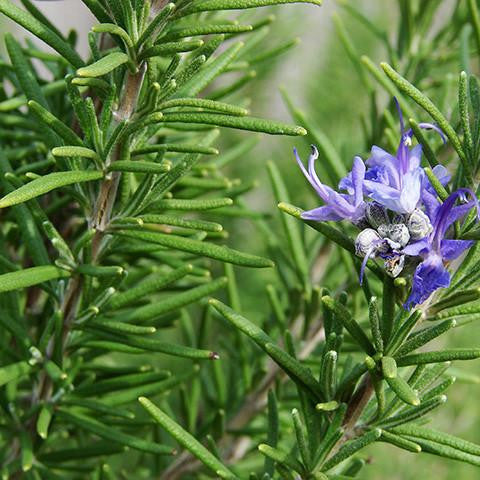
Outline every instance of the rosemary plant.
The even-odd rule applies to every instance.
[[[445,392],[456,380],[449,372],[450,362],[480,358],[480,348],[450,348],[436,339],[480,317],[480,262],[477,191],[480,162],[480,87],[473,67],[480,50],[480,17],[476,0],[467,0],[456,12],[455,29],[446,27],[430,36],[440,2],[400,1],[398,39],[394,42],[351,2],[341,7],[370,30],[386,48],[388,62],[378,67],[368,58],[359,56],[339,16],[335,25],[372,106],[364,120],[365,152],[350,162],[341,158],[323,132],[283,94],[297,126],[250,116],[244,90],[255,81],[254,67],[267,74],[266,63],[297,44],[291,39],[264,48],[275,19],[258,9],[293,0],[144,0],[81,0],[98,20],[88,35],[90,54],[86,61],[76,52],[76,34],[63,35],[29,0],[0,0],[0,11],[54,50],[46,52],[39,43],[4,35],[7,57],[0,64],[0,322],[3,334],[0,341],[1,478],[184,479],[347,479],[357,476],[366,462],[360,449],[379,441],[415,454],[427,453],[480,466],[480,445],[426,426],[429,413],[446,403]],[[257,137],[252,133],[219,153],[218,140],[227,128],[274,135],[304,136],[314,146],[306,169],[298,152],[299,166],[322,201],[308,212],[290,204],[290,183],[274,161],[267,164],[269,177],[280,211],[277,223],[250,207],[244,197],[255,185],[229,176],[228,167],[235,162],[246,162]],[[459,55],[458,98],[450,109],[441,104],[443,86],[426,77],[425,63],[452,72],[451,55]],[[241,249],[231,247],[241,230],[238,218],[254,222],[256,240]],[[395,121],[395,100],[379,113],[380,99],[372,78],[399,102],[400,119]],[[250,282],[262,290],[248,297]],[[446,54],[440,58],[429,57],[433,48]],[[319,155],[323,161],[318,176],[314,164]],[[229,239],[223,225],[229,225],[233,233]],[[267,269],[267,274],[240,268]]]

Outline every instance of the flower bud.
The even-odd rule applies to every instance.
[[[389,223],[389,219],[387,209],[378,203],[374,201],[366,204],[366,209],[365,211],[367,219],[369,223],[373,228],[377,228],[382,224]]]
[[[410,237],[414,240],[418,240],[425,237],[432,232],[433,228],[429,219],[427,215],[422,211],[416,208],[410,215],[407,220],[406,224],[408,229],[410,233]]]
[[[371,228],[366,228],[359,233],[356,238],[355,243],[355,252],[357,256],[364,257],[368,253],[372,253],[372,248],[373,250],[382,244],[382,238],[377,231]]]
[[[377,230],[380,235],[387,240],[392,249],[397,249],[403,247],[409,242],[410,238],[410,234],[407,227],[401,223],[396,224],[384,224],[379,226]]]

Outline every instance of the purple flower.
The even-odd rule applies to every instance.
[[[372,146],[370,158],[366,162],[368,169],[365,176],[364,184],[366,193],[374,200],[388,209],[401,214],[414,212],[421,199],[425,173],[420,166],[422,150],[421,144],[410,149],[413,133],[411,129],[405,130],[402,113],[398,103],[395,98],[400,119],[401,137],[400,143],[395,156],[376,146]],[[434,125],[423,123],[418,126],[422,128],[434,129],[444,138],[440,129]]]
[[[294,152],[297,162],[306,178],[326,205],[302,213],[302,218],[307,220],[322,221],[337,221],[346,219],[355,224],[359,222],[364,217],[365,205],[363,194],[363,186],[365,174],[365,166],[360,157],[355,157],[354,160],[352,170],[339,184],[339,188],[344,190],[348,193],[342,194],[337,192],[327,185],[322,184],[315,170],[315,161],[318,157],[318,150],[312,145],[312,150],[308,162],[308,171],[304,166],[295,148]]]
[[[462,217],[474,206],[478,207],[478,201],[473,193],[468,189],[462,188],[453,193],[440,205],[435,209],[430,218],[433,228],[429,236],[416,242],[409,244],[403,249],[402,253],[411,256],[420,256],[423,260],[417,267],[414,274],[411,293],[404,307],[408,309],[415,305],[422,303],[438,288],[447,288],[450,284],[450,275],[444,264],[458,257],[474,243],[470,241],[450,239],[445,238],[448,229],[454,222]],[[455,207],[456,199],[465,199],[469,194],[473,200]]]

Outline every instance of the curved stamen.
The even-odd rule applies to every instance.
[[[361,265],[359,281],[360,285],[364,284],[363,283],[364,274],[367,263],[370,258],[371,258],[375,251],[376,247],[377,246],[373,245],[372,246],[366,253],[364,257]]]
[[[433,130],[438,133],[442,140],[444,144],[446,144],[447,140],[443,132],[439,127],[434,124],[422,122],[418,124],[419,128],[427,130]]]
[[[303,163],[299,156],[296,148],[294,148],[293,151],[298,165],[306,178],[318,194],[324,201],[328,201],[328,193],[317,177],[316,179],[311,176],[303,164]],[[313,148],[312,150],[312,155],[314,155]],[[316,153],[318,157],[318,152],[316,152]],[[309,161],[310,163],[310,158]]]

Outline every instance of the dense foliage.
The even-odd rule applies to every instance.
[[[426,425],[431,411],[443,407],[455,378],[450,372],[450,362],[480,358],[480,348],[448,348],[448,332],[480,318],[480,252],[477,216],[480,157],[480,83],[475,75],[480,51],[480,17],[476,0],[458,1],[453,18],[441,20],[441,1],[400,0],[396,34],[370,20],[354,2],[340,2],[343,14],[334,20],[343,55],[358,75],[350,75],[348,88],[364,98],[363,115],[351,119],[361,140],[361,159],[342,158],[317,122],[326,125],[312,101],[308,116],[294,105],[291,85],[281,93],[297,126],[251,116],[247,92],[255,113],[261,85],[271,87],[270,70],[297,42],[261,8],[292,0],[151,0],[81,0],[98,21],[88,36],[90,55],[85,62],[77,52],[75,31],[65,36],[28,0],[0,0],[0,11],[53,49],[45,52],[42,44],[5,34],[6,57],[0,64],[0,323],[3,334],[0,341],[0,459],[3,478],[158,478],[345,479],[369,473],[360,449],[380,441],[415,454],[427,453],[480,466],[480,446]],[[226,129],[303,137],[315,147],[305,175],[320,196],[310,214],[291,204],[291,197],[304,202],[310,189],[300,170],[280,170],[278,162],[250,155],[258,135],[231,136]],[[359,53],[344,22],[358,22],[384,51],[381,66]],[[247,198],[257,185],[249,171],[266,165],[279,213],[272,202],[253,209]],[[328,97],[340,112],[341,91]],[[396,119],[395,97],[406,118]],[[298,140],[299,164],[307,150]],[[409,239],[398,241],[398,225]],[[302,49],[313,57],[317,46]],[[295,12],[303,6],[281,7]]]

